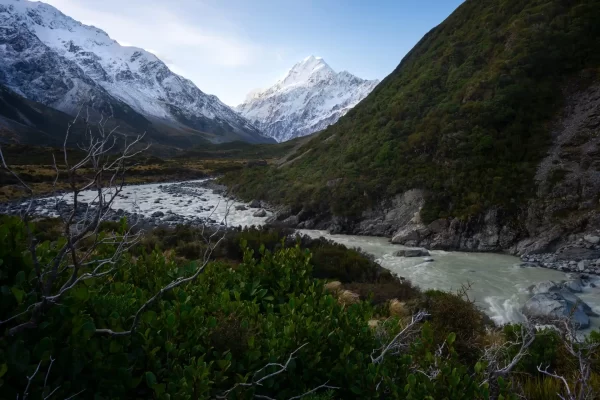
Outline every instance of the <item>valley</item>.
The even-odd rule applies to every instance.
[[[23,399],[304,399],[593,400],[600,394],[600,0],[472,0],[407,4],[336,4],[327,0],[312,5],[221,2],[207,3],[178,0],[168,9],[152,0],[144,5],[91,0],[84,5],[58,1],[0,0],[0,397]]]
[[[378,237],[338,235],[324,231],[303,229],[295,232],[315,239],[325,238],[350,248],[358,248],[375,258],[377,263],[394,274],[408,280],[422,289],[453,291],[470,284],[469,294],[476,304],[497,324],[518,323],[524,320],[522,308],[533,294],[549,292],[537,288],[548,287],[548,282],[553,282],[557,288],[568,282],[576,282],[581,287],[575,294],[596,313],[600,315],[600,268],[592,268],[596,275],[587,276],[576,269],[572,272],[553,270],[535,262],[524,262],[515,256],[487,253],[468,253],[434,250],[415,257],[405,257],[395,254],[410,247],[391,243],[389,239]],[[227,188],[213,185],[209,179],[176,183],[128,185],[112,205],[113,213],[107,216],[107,220],[116,222],[125,217],[147,230],[157,227],[175,227],[182,224],[193,227],[208,225],[241,228],[264,225],[273,220],[273,214],[268,204],[241,202],[227,196]],[[36,216],[57,217],[69,209],[69,197],[60,196],[56,197],[41,197],[34,202],[32,211]],[[18,201],[12,205],[0,207],[0,213],[18,215],[23,205]],[[82,207],[94,201],[97,195],[94,191],[80,193],[79,200]],[[586,324],[586,330],[600,327],[600,318],[592,317]]]

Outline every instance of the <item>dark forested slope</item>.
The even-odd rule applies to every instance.
[[[552,126],[562,114],[567,102],[567,93],[585,90],[600,80],[600,1],[588,0],[467,0],[441,24],[430,31],[411,51],[394,71],[362,102],[337,123],[321,133],[297,151],[295,161],[277,169],[248,169],[245,174],[225,178],[230,183],[240,184],[237,191],[243,197],[259,197],[309,210],[318,215],[339,216],[338,220],[355,221],[365,217],[364,211],[379,207],[388,199],[412,189],[419,189],[425,194],[420,216],[425,225],[440,218],[458,218],[465,221],[494,209],[500,210],[505,220],[517,220],[516,216],[536,193],[535,173],[553,142]],[[598,137],[598,129],[589,133],[587,140]]]

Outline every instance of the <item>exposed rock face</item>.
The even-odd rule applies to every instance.
[[[563,267],[568,270],[594,273],[600,254],[600,148],[600,85],[596,84],[583,89],[568,88],[565,92],[566,106],[551,128],[553,143],[539,167],[534,183],[537,188],[537,196],[516,213],[492,208],[478,216],[465,220],[455,218],[441,219],[426,225],[420,220],[418,214],[425,201],[426,193],[413,189],[384,202],[377,208],[364,213],[360,221],[347,223],[340,231],[357,234],[391,236],[393,243],[437,249],[476,251],[508,251],[517,255],[550,252],[554,256],[523,261],[539,262],[541,266]],[[580,265],[570,266],[555,262],[562,260],[589,261]]]
[[[392,243],[401,244],[409,246],[421,246],[434,249],[458,249],[470,251],[500,251],[508,247],[519,235],[518,229],[502,224],[503,216],[498,210],[492,209],[487,212],[481,220],[472,219],[467,221],[456,219],[438,219],[427,225],[423,224],[419,218],[413,218],[410,223],[400,228],[392,237]]]
[[[574,233],[583,233],[587,243],[595,244],[600,241],[598,231],[592,231],[600,226],[600,85],[596,84],[584,90],[573,88],[565,89],[566,105],[562,114],[554,124],[551,130],[553,143],[545,159],[541,162],[536,175],[537,196],[529,203],[524,224],[528,238],[514,245],[512,251],[517,254],[553,251],[574,240],[570,235]]]

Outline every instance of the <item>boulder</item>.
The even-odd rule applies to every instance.
[[[430,256],[430,254],[427,250],[423,249],[403,249],[403,250],[396,251],[395,256],[400,257],[423,257]]]
[[[554,292],[552,293],[539,293],[535,295],[526,302],[523,308],[523,313],[529,317],[540,318],[544,319],[549,318],[553,319],[558,318],[572,317],[574,321],[579,329],[585,329],[589,327],[590,323],[589,317],[585,312],[582,306],[571,302],[564,298],[561,293]]]
[[[577,267],[580,272],[584,272],[591,264],[591,261],[589,260],[582,260],[577,263]]]
[[[163,217],[165,214],[161,211],[157,211],[150,215],[153,216],[151,217],[158,218]]]
[[[592,316],[597,317],[598,315],[593,311],[591,307],[577,296],[569,291],[562,288],[558,293],[567,301],[581,308],[588,316]]]
[[[260,208],[261,206],[261,205],[260,201],[255,199],[250,202],[248,206],[250,208]]]
[[[263,209],[261,209],[253,213],[253,217],[257,217],[261,218],[266,216],[267,214],[265,210]]]
[[[436,260],[432,259],[434,258],[428,257],[424,259],[424,262],[429,262],[427,263],[431,262],[433,262]]]
[[[414,242],[418,243],[420,236],[418,230],[421,228],[413,227],[406,227],[395,234],[391,239],[391,243],[396,244],[405,244],[410,242]]]
[[[585,235],[584,238],[584,240],[592,244],[599,244],[600,242],[600,236],[590,235]]]
[[[281,208],[275,213],[276,216],[276,220],[282,221],[285,220],[291,216],[292,216],[292,210],[290,206],[285,206]]]
[[[342,178],[338,178],[334,179],[327,181],[326,185],[328,186],[326,187],[332,188],[339,185],[338,184],[342,181]]]
[[[583,290],[583,286],[582,281],[578,279],[579,280],[568,281],[563,284],[563,288],[575,293],[581,293]]]
[[[560,290],[560,288],[558,284],[552,281],[544,281],[531,286],[528,289],[530,293],[534,295],[543,293],[547,293]]]

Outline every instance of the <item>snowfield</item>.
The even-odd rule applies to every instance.
[[[252,91],[247,97],[244,103],[235,108],[243,116],[248,119],[265,134],[280,142],[307,135],[323,129],[334,123],[369,94],[380,82],[376,80],[363,80],[345,71],[337,73],[320,57],[310,56],[295,65],[284,78],[268,89]]]
[[[172,123],[189,126],[195,129],[203,130],[205,124],[197,122],[199,118],[207,119],[229,131],[241,134],[244,138],[261,140],[260,132],[247,120],[219,100],[216,96],[205,94],[189,80],[174,73],[155,55],[141,48],[123,46],[96,27],[85,25],[67,16],[48,4],[23,0],[0,0],[0,82],[25,97],[71,114],[88,98],[113,98],[121,101],[143,115]]]

